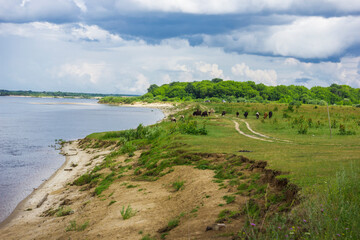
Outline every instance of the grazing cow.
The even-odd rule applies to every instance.
[[[212,109],[208,112],[209,116],[210,116],[211,113],[215,113],[215,111],[216,110]]]
[[[245,112],[244,115],[245,119],[247,119],[248,113],[249,112]]]
[[[256,118],[259,119],[260,113],[258,111],[256,114]]]
[[[239,112],[236,112],[236,117],[239,117]]]
[[[222,116],[225,116],[226,112],[227,111],[222,111]]]
[[[271,110],[269,113],[269,120],[271,118],[273,114]]]
[[[207,117],[208,116],[208,112],[207,111],[203,111],[205,112],[202,112],[201,116],[203,117]]]
[[[202,113],[199,109],[193,113],[193,116],[201,116],[201,112]]]
[[[184,115],[180,115],[180,119],[184,119],[185,118]]]
[[[266,119],[268,115],[265,111],[264,115],[264,119]]]
[[[171,117],[171,122],[175,122],[176,124],[176,118],[175,117]]]

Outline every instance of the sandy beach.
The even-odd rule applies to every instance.
[[[176,107],[178,103],[152,103],[138,102],[134,102],[136,103],[128,104],[118,104],[115,106],[130,107],[138,107],[153,108],[161,110],[165,116],[164,118],[166,118],[170,115],[176,113],[177,111]]]
[[[65,144],[62,149],[61,153],[66,157],[66,160],[62,166],[46,181],[37,188],[26,198],[21,202],[18,205],[9,217],[0,224],[0,239],[13,239],[12,237],[13,230],[20,226],[39,223],[40,224],[43,219],[39,216],[48,209],[54,208],[57,203],[61,202],[61,199],[72,193],[67,193],[66,190],[67,185],[71,183],[80,176],[88,171],[103,160],[105,155],[109,153],[109,150],[95,151],[87,151],[81,150],[78,146],[78,141],[74,141]]]

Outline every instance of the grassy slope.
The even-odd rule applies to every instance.
[[[175,131],[171,134],[162,135],[158,138],[149,142],[142,140],[134,140],[133,143],[139,147],[146,146],[151,142],[152,147],[148,153],[148,158],[143,158],[144,170],[149,172],[159,170],[165,172],[168,166],[183,159],[178,156],[181,152],[194,153],[221,153],[242,155],[255,160],[266,160],[269,164],[268,168],[281,170],[286,173],[290,180],[304,189],[304,193],[324,192],[324,184],[335,177],[342,169],[348,170],[353,166],[358,166],[360,159],[360,143],[359,139],[360,129],[360,109],[352,107],[330,107],[331,119],[336,122],[336,126],[332,130],[333,135],[330,140],[326,107],[320,106],[316,108],[312,105],[303,105],[299,108],[294,107],[293,111],[289,111],[287,105],[277,104],[206,104],[199,106],[192,106],[190,110],[178,113],[186,115],[185,119],[195,119],[200,127],[205,123],[208,135],[194,135],[182,134]],[[245,110],[249,112],[248,122],[253,130],[279,139],[290,140],[291,144],[279,141],[265,142],[248,138],[235,131],[233,120],[237,120],[242,131],[248,134],[252,134],[246,127],[244,123],[235,117],[236,110],[240,112],[240,118]],[[207,118],[193,118],[191,112],[198,107],[205,109],[215,109],[217,113]],[[157,125],[163,131],[172,132],[181,123],[163,122]],[[258,120],[254,116],[256,111],[263,113],[272,109],[274,114],[272,119]],[[307,134],[298,134],[301,123],[298,123],[302,115],[304,120],[303,126],[308,126],[308,119],[312,118],[312,126],[307,128]],[[340,124],[344,124],[346,129],[356,133],[356,135],[338,135]],[[103,139],[106,133],[97,133],[89,136],[89,138],[98,139]],[[108,134],[107,140],[117,141],[122,138],[118,138]],[[224,118],[218,113],[225,109],[228,113]],[[238,152],[241,150],[248,150],[252,152]],[[287,119],[283,117],[284,113],[288,115]],[[342,228],[350,225],[346,223]],[[330,224],[329,229],[334,227]],[[319,121],[318,127],[315,125]]]

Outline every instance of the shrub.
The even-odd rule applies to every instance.
[[[306,125],[301,124],[299,129],[298,130],[298,134],[307,134],[308,128]]]
[[[342,135],[354,135],[357,133],[354,131],[346,131],[345,126],[346,125],[340,124],[339,129],[339,133],[337,134]]]
[[[184,134],[201,135],[207,135],[207,131],[205,125],[205,123],[202,128],[197,128],[197,121],[188,121],[190,120],[183,122],[180,124],[179,125],[179,131]]]

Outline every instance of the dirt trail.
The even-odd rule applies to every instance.
[[[237,123],[234,119],[233,121],[235,124],[235,128],[240,134],[245,136],[251,138],[258,140],[269,142],[274,142],[271,140],[265,139],[251,135],[249,135],[243,132],[239,129],[239,126],[238,121]]]
[[[246,125],[249,131],[250,131],[256,135],[260,136],[261,138],[243,133],[240,129],[239,131],[239,124],[235,121],[233,120],[235,124],[235,129],[241,134],[245,136],[259,140],[273,142],[272,140],[276,140],[279,141],[283,142],[292,143],[292,142],[288,140],[284,140],[268,136],[261,133],[255,131],[250,127],[249,123],[242,119],[239,120],[243,122],[246,124]],[[262,138],[273,139],[271,140],[262,139]]]

